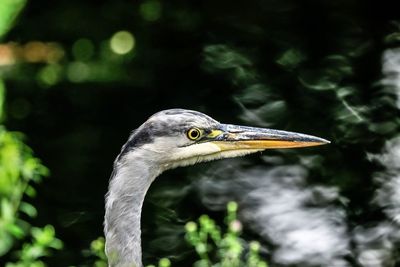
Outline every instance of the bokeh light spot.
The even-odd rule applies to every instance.
[[[15,60],[14,53],[11,45],[0,44],[0,66],[3,65],[10,65],[15,63]]]
[[[44,61],[42,60],[46,58],[46,47],[44,43],[37,41],[30,41],[32,42],[28,42],[25,46],[25,57],[28,62],[30,62],[34,63]]]
[[[120,31],[115,33],[112,37],[110,41],[110,45],[111,49],[114,53],[122,55],[125,54],[129,53],[133,49],[135,45],[135,41],[134,37],[130,32],[126,31]]]
[[[45,61],[48,63],[56,63],[60,61],[64,56],[65,52],[61,45],[57,43],[48,43],[48,47],[47,56]]]
[[[72,53],[76,60],[87,60],[91,59],[94,54],[94,49],[95,49],[94,45],[91,40],[84,38],[78,40],[73,44],[72,49]]]
[[[161,4],[159,1],[155,0],[149,0],[147,1],[146,1],[140,5],[140,13],[143,19],[150,22],[157,21],[161,16],[161,11],[162,9]]]
[[[82,62],[73,62],[69,64],[67,71],[67,75],[68,79],[72,82],[82,82],[86,80],[89,76],[90,72],[90,69],[88,65]]]
[[[38,72],[37,77],[39,84],[45,87],[49,87],[54,85],[59,82],[61,74],[61,68],[60,66],[55,64],[51,64],[44,67]]]

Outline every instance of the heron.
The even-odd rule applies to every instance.
[[[154,180],[164,171],[178,167],[219,159],[236,157],[273,148],[289,148],[315,146],[330,143],[327,140],[314,136],[293,132],[220,123],[207,115],[197,111],[181,109],[169,109],[154,114],[138,128],[131,133],[127,142],[123,145],[120,153],[114,162],[112,175],[110,179],[108,192],[106,196],[104,230],[106,242],[105,247],[109,267],[142,267],[141,230],[141,212],[146,193]]]

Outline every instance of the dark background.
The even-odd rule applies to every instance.
[[[59,69],[57,82],[48,86],[40,80],[40,72],[48,63],[27,63],[22,61],[7,72],[7,128],[25,133],[27,142],[51,172],[50,177],[37,187],[38,195],[33,201],[39,212],[36,225],[53,224],[65,247],[48,260],[50,266],[82,265],[90,261],[83,255],[92,240],[102,235],[103,205],[113,161],[131,131],[158,110],[178,107],[202,111],[222,122],[264,126],[307,133],[323,137],[333,141],[331,146],[291,152],[306,155],[320,155],[325,159],[312,165],[310,182],[338,186],[343,196],[350,200],[346,208],[349,227],[376,222],[384,218],[381,208],[369,205],[375,190],[374,173],[384,168],[368,160],[367,153],[379,153],[385,141],[396,135],[399,129],[399,111],[395,104],[395,93],[378,83],[382,76],[382,54],[385,49],[398,46],[400,38],[389,38],[399,30],[399,14],[393,2],[386,1],[207,1],[58,1],[30,0],[6,40],[24,44],[31,41],[56,42],[65,54],[56,64]],[[159,232],[153,229],[174,229],[183,241],[183,224],[203,213],[209,213],[221,221],[224,212],[210,212],[198,199],[198,194],[190,185],[197,173],[204,172],[207,164],[175,170],[162,175],[151,188],[145,204],[143,221],[145,261],[151,263],[163,256],[178,255],[176,267],[194,254],[184,243],[169,250],[152,241]],[[104,54],[111,36],[120,29],[131,32],[135,38],[135,48],[126,55]],[[91,74],[79,82],[69,80],[68,70],[73,62],[83,62],[94,68],[101,66],[104,72]],[[88,58],[76,58],[72,51],[73,44],[83,37],[93,43],[93,55]],[[143,10],[146,3],[156,9],[157,19],[148,19]],[[254,164],[261,164],[258,155],[248,157]],[[257,233],[245,230],[245,236],[257,238]],[[348,107],[353,107],[357,115],[352,114]],[[358,266],[351,255],[349,261]],[[288,161],[294,160],[289,152]],[[282,152],[270,152],[273,156]]]

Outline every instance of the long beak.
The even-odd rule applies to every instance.
[[[220,129],[212,131],[209,135],[210,141],[219,146],[223,150],[253,149],[262,150],[266,149],[289,148],[315,146],[331,143],[329,141],[321,138],[309,135],[293,132],[262,128],[222,124]]]

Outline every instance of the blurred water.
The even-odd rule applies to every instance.
[[[376,160],[385,167],[385,170],[374,175],[374,180],[378,186],[373,199],[373,203],[379,206],[387,217],[387,219],[377,222],[372,226],[359,226],[355,228],[353,233],[356,246],[356,253],[358,262],[363,266],[367,267],[390,266],[394,266],[398,259],[397,252],[398,245],[400,241],[400,157],[400,138],[396,137],[387,141],[382,154],[374,155],[367,155],[372,160]]]
[[[400,48],[393,49],[389,49],[384,52],[382,58],[382,71],[384,75],[383,79],[381,81],[382,85],[385,86],[397,96],[397,107],[400,108]]]
[[[241,162],[237,161],[231,167],[221,164],[198,183],[203,204],[212,209],[223,209],[225,202],[233,198],[240,203],[240,217],[243,222],[256,233],[273,245],[272,258],[275,263],[286,265],[317,266],[349,266],[343,258],[350,253],[349,238],[347,233],[346,218],[344,210],[334,204],[340,196],[337,187],[315,186],[307,186],[307,170],[299,165],[284,165],[270,168],[260,167],[248,169],[240,168]]]
[[[386,141],[381,154],[369,154],[368,158],[379,163],[384,167],[383,171],[375,173],[374,180],[378,186],[375,192],[373,203],[378,205],[387,217],[384,221],[377,222],[375,226],[369,227],[359,226],[354,231],[354,240],[356,244],[357,254],[357,259],[362,266],[370,267],[381,266],[395,266],[398,259],[397,252],[400,239],[400,136],[398,136]],[[397,107],[400,108],[400,48],[395,49],[388,49],[383,53],[382,62],[382,71],[384,76],[381,82],[383,86],[397,96]]]

